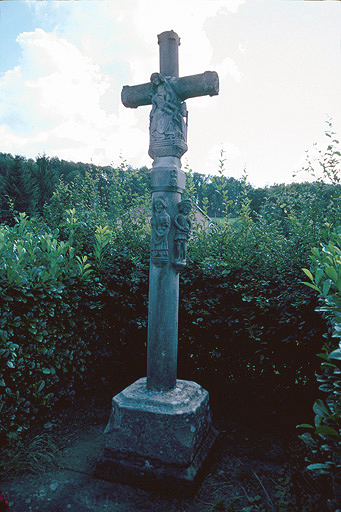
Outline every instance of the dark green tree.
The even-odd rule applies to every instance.
[[[50,158],[44,154],[42,155],[38,155],[36,159],[36,165],[32,167],[32,171],[33,179],[35,186],[37,190],[37,202],[36,207],[37,213],[42,214],[44,205],[46,203],[50,200],[58,182],[58,173],[55,165],[53,165]]]
[[[2,182],[0,203],[2,211],[2,220],[9,223],[13,217],[13,212],[25,212],[31,215],[35,213],[38,190],[32,175],[32,162],[28,162],[24,157],[16,155],[11,162],[8,156],[5,160],[6,164],[5,168],[2,172]]]

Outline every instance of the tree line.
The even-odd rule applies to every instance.
[[[68,189],[80,192],[88,187],[87,193],[95,194],[101,206],[114,218],[131,205],[145,203],[150,200],[149,179],[149,170],[145,167],[136,170],[123,161],[119,167],[108,166],[96,167],[89,164],[62,160],[56,157],[51,158],[45,155],[39,155],[34,159],[28,159],[23,156],[0,153],[0,222],[13,223],[14,216],[19,212],[24,212],[30,216],[42,216],[49,207],[57,191]],[[246,177],[239,179],[225,176],[222,167],[217,175],[207,175],[189,170],[187,174],[187,182],[185,195],[190,197],[210,218],[238,217],[242,203],[247,195],[250,205],[252,217],[261,216],[281,222],[288,216],[287,200],[290,196],[291,209],[309,208],[313,210],[313,203],[317,203],[320,210],[326,210],[340,192],[340,185],[336,183],[327,184],[320,181],[275,185],[256,189],[248,183]],[[65,208],[79,207],[81,205],[64,203]],[[88,190],[89,181],[92,181],[92,190]],[[77,197],[73,197],[73,201],[77,201]]]

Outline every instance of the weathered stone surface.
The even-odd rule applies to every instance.
[[[177,204],[179,213],[175,216],[174,220],[175,230],[175,236],[174,240],[175,244],[175,265],[178,271],[182,270],[186,264],[187,242],[188,242],[192,226],[190,218],[188,216],[192,208],[192,204],[191,200],[187,198]]]
[[[150,460],[132,454],[112,453],[106,449],[97,462],[95,470],[95,476],[102,479],[137,486],[152,492],[168,494],[172,496],[182,497],[190,497],[194,495],[214,452],[213,447],[217,447],[218,433],[214,428],[211,428],[195,455],[191,463],[187,466],[179,466],[158,461]]]
[[[160,197],[159,198],[155,198],[152,204],[151,233],[151,259],[153,262],[161,267],[168,263],[169,259],[168,242],[168,235],[171,223],[169,214],[166,212],[167,204],[165,200]]]
[[[151,75],[152,91],[152,109],[150,113],[150,123],[149,128],[150,136],[149,155],[154,159],[158,157],[168,156],[180,158],[187,150],[187,137],[188,113],[186,103],[181,100],[176,93],[172,82],[172,78],[159,73],[154,73]]]
[[[185,187],[185,173],[180,169],[174,166],[169,166],[160,168],[156,167],[151,170],[151,174],[150,185],[152,191],[179,192],[181,193]]]
[[[191,227],[187,204],[182,202],[182,194],[185,188],[185,174],[181,169],[180,159],[187,150],[188,111],[184,99],[205,95],[213,96],[219,94],[219,79],[217,73],[209,71],[201,74],[179,78],[179,68],[178,49],[180,42],[179,36],[172,30],[158,35],[160,71],[151,74],[150,83],[130,87],[124,85],[121,96],[122,102],[126,107],[135,108],[142,105],[151,104],[149,130],[150,140],[148,153],[154,161],[150,179],[152,194],[152,209],[151,252],[149,282],[147,379],[147,387],[149,391],[169,391],[175,387],[177,368],[178,320],[179,296],[179,273],[186,265],[187,244]]]
[[[153,203],[160,198],[166,205],[166,211],[171,220],[168,233],[168,259],[159,258],[156,249],[153,235],[151,243],[151,254],[149,284],[148,335],[147,358],[147,389],[153,391],[168,391],[174,388],[176,383],[177,369],[178,321],[179,287],[179,275],[177,269],[174,265],[175,261],[175,252],[174,248],[176,231],[173,219],[179,213],[177,206],[181,199],[181,193],[185,186],[185,174],[180,168],[180,160],[175,157],[167,157],[159,157],[155,160],[151,174],[151,186],[153,197]]]
[[[194,97],[198,97],[207,95],[214,96],[219,94],[219,79],[218,74],[214,71],[208,71],[196,75],[181,77],[175,77],[171,79],[172,86],[174,87],[175,92],[181,101]],[[123,105],[129,108],[136,108],[140,106],[152,104],[153,87],[151,82],[134,86],[124,86],[121,93],[121,98]]]
[[[208,398],[208,392],[199,385],[189,381],[177,380],[175,389],[168,392],[152,392],[147,390],[145,378],[138,380],[113,398],[111,416],[104,434],[106,451],[119,456],[131,456],[144,459],[149,464],[157,463],[187,466],[191,464],[199,449],[212,427],[211,416]]]
[[[160,71],[166,76],[178,77],[179,73],[178,52],[178,48],[180,44],[180,39],[178,35],[172,30],[170,31],[166,31],[158,35],[158,43],[160,47],[159,56]]]
[[[151,391],[169,391],[173,389],[176,383],[177,364],[178,316],[179,284],[179,275],[174,267],[169,263],[164,267],[159,267],[156,262],[151,261],[150,270],[149,303],[154,305],[148,309],[148,335],[147,358],[147,388]],[[169,240],[170,252],[170,257],[173,257],[174,235]]]

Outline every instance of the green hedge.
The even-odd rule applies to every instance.
[[[341,479],[341,327],[341,226],[331,233],[329,243],[323,243],[321,247],[312,249],[312,261],[311,270],[303,269],[310,281],[305,283],[319,294],[319,306],[317,310],[328,320],[329,330],[323,337],[324,341],[322,351],[318,355],[322,360],[317,377],[320,395],[313,404],[314,420],[314,426],[305,423],[299,426],[307,431],[299,436],[310,447],[309,462],[307,469],[322,477],[325,492],[334,508],[340,505]]]
[[[18,221],[12,228],[2,225],[0,229],[0,406],[1,413],[0,434],[12,440],[30,425],[40,408],[50,406],[57,400],[63,397],[73,397],[77,384],[83,381],[91,360],[91,353],[88,345],[92,327],[92,310],[101,306],[91,298],[89,267],[76,253],[70,243],[58,241],[58,234],[43,230],[44,226],[20,214]]]
[[[45,220],[27,219],[22,213],[13,227],[0,226],[0,293],[1,322],[0,353],[0,427],[4,438],[13,439],[29,426],[38,411],[62,399],[71,399],[87,390],[118,390],[146,373],[147,313],[150,227],[142,207],[113,220],[91,197],[88,208],[97,207],[88,215],[84,203],[80,210],[73,208],[63,213],[60,205],[66,206],[68,194],[59,191]],[[232,223],[228,220],[209,230],[196,225],[188,250],[188,265],[180,278],[179,341],[179,378],[196,379],[215,396],[235,397],[236,403],[247,398],[255,404],[262,402],[267,408],[280,412],[304,402],[302,397],[316,390],[314,375],[317,368],[315,353],[320,350],[321,338],[326,329],[326,321],[314,312],[317,298],[302,283],[302,268],[308,265],[310,248],[328,234],[324,211],[311,230],[309,211],[286,208],[284,222],[260,216],[253,218],[249,200],[244,197],[238,219]]]
[[[293,408],[298,404],[299,394],[309,393],[316,387],[314,376],[317,365],[313,356],[321,344],[321,334],[325,329],[325,322],[314,310],[317,303],[315,296],[302,284],[302,266],[308,261],[311,237],[306,245],[300,243],[298,231],[291,230],[291,237],[285,236],[279,223],[267,223],[262,219],[253,222],[246,201],[238,222],[226,222],[211,233],[199,228],[189,249],[190,264],[181,278],[180,336],[180,369],[186,376],[193,375],[214,392],[231,396],[232,390],[236,398],[262,399],[263,403],[278,410],[283,405]],[[301,230],[303,234],[305,227],[301,222]]]

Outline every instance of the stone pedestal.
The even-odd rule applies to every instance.
[[[213,429],[207,391],[194,382],[177,380],[175,389],[167,392],[148,391],[145,378],[138,380],[113,398],[111,416],[104,434],[105,442],[105,451],[96,468],[96,475],[102,478],[140,486],[161,492],[167,491],[182,495],[189,493],[193,490],[207,456],[217,437],[217,432]]]

